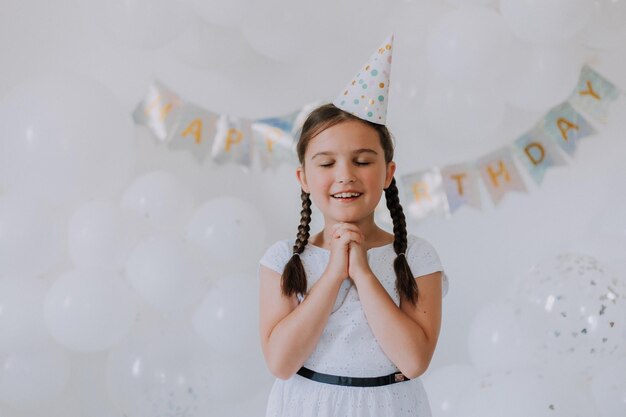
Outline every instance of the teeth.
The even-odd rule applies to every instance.
[[[361,193],[340,193],[333,195],[333,197],[338,198],[344,198],[357,197],[361,195]]]

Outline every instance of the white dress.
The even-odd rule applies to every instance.
[[[418,417],[431,417],[431,412],[426,393],[419,378],[383,386],[373,387],[343,386],[316,382],[295,374],[287,380],[276,379],[270,392],[266,412],[266,417]],[[346,278],[343,282],[323,333],[314,351],[303,366],[321,373],[357,377],[373,377],[387,375],[399,371],[382,350],[369,326],[362,308],[356,288]],[[438,256],[431,244],[422,238],[409,234],[406,255],[413,274],[417,277],[438,271],[443,271],[443,296],[448,292],[448,279],[443,270]],[[368,262],[372,270],[397,305],[401,302],[395,286],[395,273],[393,269],[393,261],[396,257],[392,243],[384,246],[372,248],[367,251]],[[330,251],[309,243],[301,255],[309,288],[319,279],[329,260]],[[286,263],[291,257],[294,240],[281,240],[272,245],[260,259],[261,264],[281,274]]]

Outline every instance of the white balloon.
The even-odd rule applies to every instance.
[[[194,198],[190,188],[173,174],[165,171],[152,171],[135,179],[126,190],[122,199],[122,206],[135,211],[145,218],[155,227],[161,229],[177,229],[187,221],[193,210]]]
[[[531,342],[535,342],[535,352],[546,361],[557,363],[572,370],[588,372],[617,356],[624,347],[623,333],[626,328],[623,317],[626,317],[626,282],[610,276],[601,263],[589,256],[570,253],[566,253],[540,261],[520,284],[517,292],[520,302],[520,323],[523,333]]]
[[[500,86],[505,78],[506,65],[508,58],[512,53],[512,37],[499,13],[489,8],[468,6],[456,9],[444,15],[429,29],[427,45],[427,54],[429,63],[434,70],[447,78],[464,86],[487,85]]]
[[[593,11],[591,20],[579,37],[587,45],[596,48],[604,48],[608,49],[622,46],[626,40],[626,0],[592,0],[593,6]]]
[[[547,44],[556,44],[566,41],[582,30],[589,22],[593,6],[591,1],[587,0],[500,0],[500,11],[511,29],[519,38],[533,42]]]
[[[626,356],[624,356],[598,372],[594,375],[591,384],[591,390],[597,407],[603,417],[619,417],[623,416],[626,409],[626,374]]]
[[[246,352],[259,343],[258,328],[259,305],[258,300],[258,285],[254,276],[236,274],[222,277],[212,286],[195,312],[192,319],[194,330],[216,351],[224,354],[237,352],[242,353]]]
[[[29,276],[5,276],[0,281],[0,349],[7,349],[12,346],[34,340],[40,340],[48,334],[43,317],[43,304],[45,295],[47,291],[47,287],[40,279]]]
[[[520,108],[527,110],[547,110],[568,99],[576,87],[580,76],[580,72],[584,58],[584,54],[578,46],[565,44],[555,47],[529,44],[518,40],[514,49],[515,53],[508,62],[510,69],[510,81],[506,97],[507,101]]]
[[[231,271],[244,271],[254,267],[255,263],[262,254],[266,238],[266,228],[264,220],[259,212],[250,202],[236,198],[227,196],[213,199],[198,207],[187,226],[187,235],[188,239],[202,246],[211,260],[215,263],[227,267]]]
[[[34,78],[16,87],[5,96],[0,108],[0,178],[8,191],[17,190],[44,196],[51,200],[71,205],[88,198],[110,198],[117,194],[128,180],[134,164],[135,150],[130,116],[108,89],[98,82],[76,74],[59,73]]]
[[[434,417],[449,416],[455,416],[457,412],[457,404],[460,398],[463,394],[479,378],[476,370],[473,366],[465,364],[452,364],[427,372],[423,378],[422,376],[424,387],[427,393],[430,406]]]
[[[68,383],[70,372],[70,361],[67,352],[48,338],[27,344],[8,350],[0,350],[0,397],[0,401],[19,409],[30,409],[46,403],[60,396]]]
[[[237,403],[243,398],[248,398],[258,392],[272,383],[275,378],[271,374],[266,367],[261,348],[259,343],[257,342],[247,348],[246,352],[239,354],[232,353],[228,354],[215,354],[212,359],[211,367],[212,371],[208,377],[212,387],[211,394],[215,401],[221,404],[228,404]],[[258,334],[258,330],[254,333]]]
[[[112,349],[108,357],[106,370],[108,391],[115,404],[130,416],[165,417],[175,415],[184,415],[188,417],[197,417],[211,415],[212,404],[215,400],[212,394],[211,376],[214,372],[212,368],[210,350],[191,330],[180,324],[164,323],[143,328],[132,334],[128,338]]]
[[[199,68],[212,70],[217,72],[229,74],[234,71],[246,71],[250,74],[250,67],[260,65],[257,61],[264,58],[246,40],[239,29],[204,22],[198,20],[192,24],[190,28],[168,46],[174,55],[186,64]],[[231,2],[219,2],[228,6]]]
[[[357,45],[365,41],[371,51],[371,38],[364,36],[336,36],[339,27],[342,33],[363,33],[362,28],[370,21],[382,20],[390,9],[385,2],[373,0],[363,0],[358,3],[321,0],[314,2],[302,0],[270,0],[261,2],[251,2],[247,5],[249,9],[244,15],[241,27],[243,34],[251,45],[262,54],[273,59],[287,63],[311,62],[314,57],[324,56],[324,64],[315,66],[317,72],[323,71],[322,67],[334,69],[341,63],[333,62],[333,58],[345,57],[345,51],[355,50]],[[385,35],[381,35],[378,42],[382,43]],[[346,75],[350,77],[355,73]]]
[[[191,19],[192,15],[186,2],[181,0],[109,0],[111,1],[90,4],[94,24],[110,35],[120,44],[145,49],[154,49],[160,47],[182,33],[187,27]]]
[[[522,333],[518,321],[519,312],[516,313],[516,305],[510,300],[491,302],[482,308],[472,321],[469,330],[468,341],[469,353],[473,363],[479,371],[502,370],[528,365],[537,364],[535,359],[531,355],[531,345]]]
[[[496,131],[503,119],[505,106],[501,91],[497,91],[491,88],[475,88],[463,87],[433,77],[427,87],[424,103],[424,118],[429,128],[448,139],[463,143],[488,135]]]
[[[68,391],[71,392],[77,403],[81,412],[80,416],[101,417],[124,417],[123,411],[113,405],[108,393],[106,376],[107,360],[109,355],[109,351],[104,351],[96,354],[80,355],[75,355],[72,359],[72,377],[69,382]]]
[[[90,202],[84,204],[75,210],[69,222],[68,242],[71,259],[75,265],[86,267],[95,267],[118,270],[124,265],[129,254],[143,235],[147,234],[148,230],[147,222],[136,213],[107,202]]]
[[[44,306],[44,318],[48,329],[55,339],[71,350],[82,352],[93,352],[108,349],[120,340],[128,331],[136,319],[137,311],[136,298],[121,276],[114,272],[100,269],[84,269],[80,268],[63,273],[53,284],[46,295]]]
[[[20,274],[33,275],[47,271],[61,260],[63,244],[62,231],[64,227],[62,217],[57,215],[55,208],[44,201],[34,197],[10,193],[0,197],[0,276],[7,274],[15,275]]]
[[[231,0],[227,1],[213,0],[187,0],[193,11],[202,19],[210,23],[225,27],[236,27],[240,25],[245,14],[250,12],[250,4],[241,0]]]
[[[128,280],[142,298],[150,305],[162,313],[175,315],[189,313],[200,300],[208,284],[208,263],[200,249],[177,236],[153,235],[142,241],[132,252],[126,265],[125,273]]]

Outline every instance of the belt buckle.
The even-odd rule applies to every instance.
[[[405,377],[406,378],[402,373],[396,373],[395,375],[394,373],[395,381],[396,382],[400,382],[405,381]]]

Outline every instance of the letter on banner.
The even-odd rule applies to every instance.
[[[527,190],[520,174],[513,160],[512,154],[509,147],[504,147],[493,152],[477,160],[477,166],[491,198],[496,206],[507,192],[514,191],[526,192]]]
[[[569,99],[570,103],[579,109],[587,113],[602,124],[607,122],[610,106],[620,95],[620,90],[613,84],[601,75],[585,64],[582,69],[578,85],[576,89]]]
[[[533,129],[515,140],[513,146],[516,152],[516,155],[522,162],[535,182],[539,185],[542,183],[545,173],[550,167],[566,165],[565,160],[558,148],[549,137],[548,137],[539,129]]]
[[[469,164],[464,163],[462,164],[448,165],[441,169],[443,184],[449,205],[450,213],[453,213],[463,205],[468,205],[480,209],[481,205],[480,191],[478,185],[478,178],[476,170]]]
[[[226,115],[219,115],[216,125],[216,133],[213,140],[212,153],[212,158],[216,163],[221,164],[228,162],[234,162],[243,166],[249,168],[251,164],[252,136],[251,129],[251,122],[248,120],[237,118]]]
[[[173,149],[188,149],[201,164],[205,160],[206,155],[210,153],[212,145],[212,141],[216,133],[216,129],[217,115],[187,102],[180,110],[178,119],[176,125],[172,128],[170,137],[168,140],[168,148]]]
[[[155,80],[149,87],[148,92],[144,100],[139,103],[133,113],[133,118],[136,124],[147,126],[160,141],[166,142],[170,136],[172,128],[176,123],[180,110],[183,105],[182,99],[176,94],[161,83]]]
[[[406,200],[407,213],[415,220],[419,220],[431,214],[440,214],[449,215],[449,208],[443,185],[441,174],[437,167],[432,169],[404,175],[401,178]]]
[[[571,156],[575,153],[577,142],[581,139],[595,133],[595,129],[566,101],[560,105],[552,109],[544,118],[540,125],[543,132],[553,139],[565,152]]]
[[[278,165],[283,162],[287,162],[293,164],[294,166],[298,164],[295,148],[295,143],[290,131],[286,131],[280,128],[259,122],[252,123],[252,129],[254,140],[254,146],[259,156],[262,169],[265,170],[269,168],[275,170]]]

